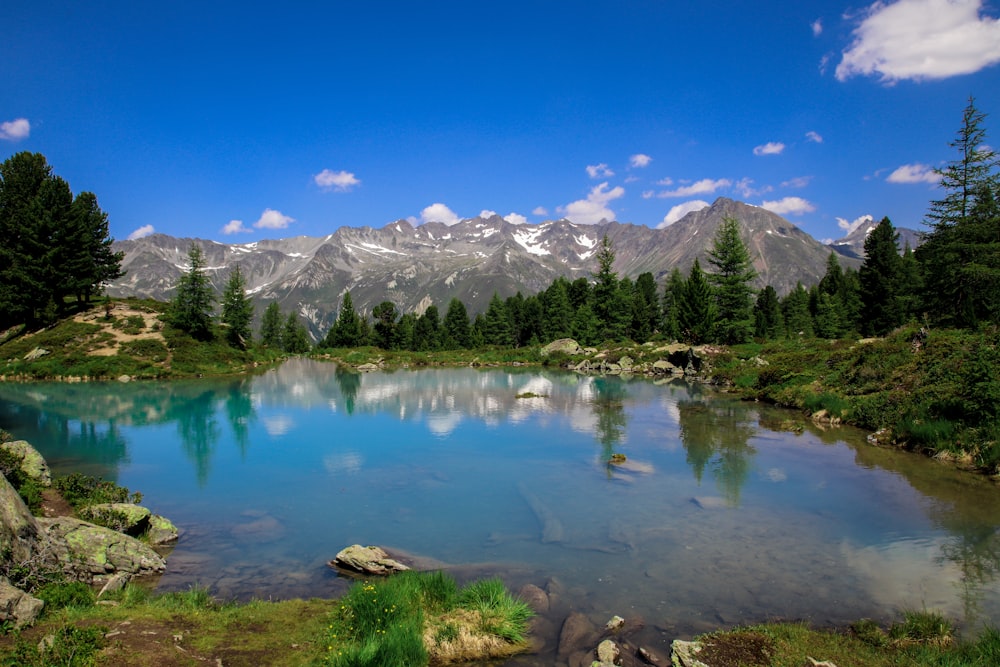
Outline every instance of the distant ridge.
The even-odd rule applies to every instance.
[[[689,214],[663,230],[615,221],[583,226],[564,219],[532,225],[511,224],[499,216],[469,218],[451,226],[436,221],[415,227],[403,219],[376,229],[369,227],[342,227],[325,237],[298,237],[234,244],[156,234],[140,239],[114,242],[114,250],[124,252],[125,276],[107,287],[111,296],[144,296],[167,301],[186,266],[188,249],[194,244],[204,251],[207,276],[220,293],[233,267],[239,263],[260,315],[265,303],[276,299],[284,312],[298,312],[317,340],[333,324],[344,292],[349,289],[356,308],[366,313],[383,300],[393,301],[402,312],[421,312],[434,303],[443,313],[452,297],[460,298],[472,313],[484,311],[494,292],[505,298],[519,291],[526,296],[543,290],[557,277],[590,277],[597,269],[595,253],[606,233],[616,253],[615,271],[632,279],[648,271],[661,283],[675,267],[686,275],[697,256],[708,271],[707,255],[719,225],[725,217],[737,218],[758,274],[758,288],[770,283],[782,295],[800,282],[808,286],[822,278],[830,249],[788,221],[764,209],[722,197],[706,208]],[[842,266],[860,266],[858,258],[842,257]]]

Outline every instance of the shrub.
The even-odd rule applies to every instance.
[[[77,627],[73,625],[65,625],[51,635],[52,639],[38,642],[36,638],[20,638],[3,663],[4,667],[50,667],[54,665],[81,666],[94,664],[94,655],[104,646],[104,636],[108,629],[102,626]]]
[[[42,585],[34,595],[45,602],[44,612],[48,612],[68,607],[89,607],[94,605],[96,597],[92,588],[85,583],[75,581],[71,582],[54,582]]]
[[[131,493],[126,487],[122,487],[112,482],[75,472],[63,477],[59,477],[52,483],[68,503],[76,508],[84,507],[89,505],[105,503],[130,503],[137,504],[141,502],[142,494],[138,492]]]

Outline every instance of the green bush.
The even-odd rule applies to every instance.
[[[38,642],[37,638],[19,638],[12,651],[4,658],[3,667],[51,667],[57,665],[64,665],[70,667],[81,667],[95,664],[94,658],[105,642],[104,636],[108,629],[102,626],[77,627],[73,625],[65,625],[53,633],[51,641]]]
[[[45,602],[44,612],[48,613],[55,610],[70,607],[89,607],[94,605],[96,598],[94,591],[89,585],[76,581],[71,582],[54,582],[43,585],[35,592],[35,596]]]
[[[69,504],[76,508],[84,507],[89,505],[105,503],[126,503],[139,504],[142,499],[142,494],[138,492],[131,493],[128,488],[117,485],[113,482],[75,472],[69,475],[55,479],[53,484]]]

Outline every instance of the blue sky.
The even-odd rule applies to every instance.
[[[1000,2],[976,0],[912,0],[851,4],[847,0],[798,3],[717,1],[439,2],[63,2],[15,0],[0,16],[0,160],[23,150],[40,152],[75,191],[94,191],[117,239],[155,232],[230,242],[329,233],[343,225],[379,227],[401,218],[452,222],[488,211],[528,224],[564,217],[585,224],[606,218],[654,227],[672,223],[685,211],[724,196],[773,209],[819,239],[839,238],[862,216],[890,217],[897,226],[918,227],[937,192],[932,168],[956,157],[950,146],[970,94],[986,114],[990,141],[1000,145]]]

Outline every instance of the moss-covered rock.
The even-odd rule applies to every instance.
[[[151,514],[148,521],[149,527],[146,534],[149,545],[162,545],[172,543],[178,539],[179,532],[176,526],[170,521],[164,517],[155,514]]]
[[[150,528],[151,511],[147,508],[132,503],[101,503],[85,507],[79,511],[80,517],[86,521],[138,538]]]
[[[83,581],[92,581],[98,577],[118,573],[126,573],[140,576],[163,573],[166,561],[149,546],[130,536],[77,519],[66,517],[36,519],[58,558],[68,577]]]
[[[20,563],[32,560],[38,551],[38,543],[40,532],[40,527],[17,492],[4,476],[0,474],[0,554],[16,563]]]
[[[51,474],[47,463],[38,451],[25,440],[18,440],[0,443],[0,447],[12,453],[21,460],[20,468],[26,477],[45,487],[51,486]]]

